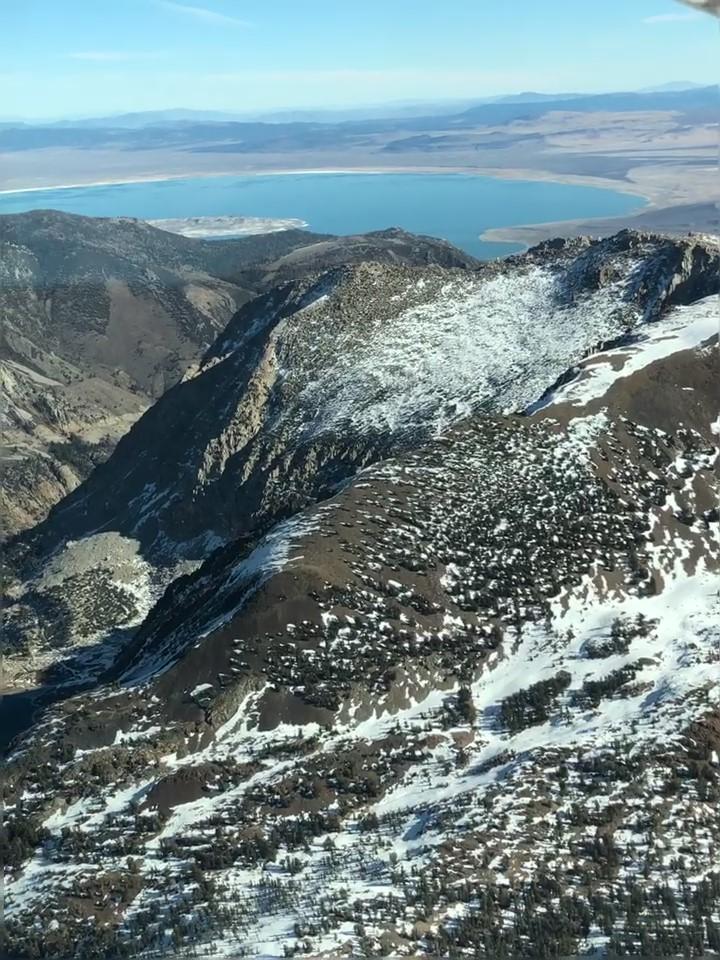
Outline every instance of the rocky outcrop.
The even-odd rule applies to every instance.
[[[192,368],[235,312],[254,295],[287,278],[303,276],[340,261],[353,262],[369,258],[394,263],[432,263],[473,268],[477,262],[444,242],[391,230],[361,237],[327,238],[297,229],[233,240],[202,241],[181,237],[137,220],[90,218],[49,211],[0,217],[0,311],[3,321],[0,337],[0,388],[2,395],[3,452],[0,461],[1,536],[6,536],[42,520],[51,506],[80,483],[148,406]]]
[[[473,410],[521,409],[541,394],[545,384],[597,345],[621,337],[640,324],[653,322],[672,306],[704,297],[718,290],[718,246],[695,240],[674,240],[625,231],[606,241],[556,241],[475,273],[375,265],[340,268],[309,279],[282,285],[242,309],[207,353],[196,374],[167,393],[133,428],[110,460],[36,532],[40,551],[95,529],[110,529],[139,538],[148,557],[168,551],[193,556],[193,542],[209,534],[222,540],[264,529],[268,523],[327,493],[365,463],[401,449]]]

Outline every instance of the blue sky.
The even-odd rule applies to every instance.
[[[20,0],[11,0],[3,9],[0,43],[0,115],[49,118],[180,107],[248,112],[282,108],[354,106],[404,100],[435,100],[489,96],[532,89],[545,92],[635,89],[677,80],[717,82],[718,22],[671,0],[264,0]]]

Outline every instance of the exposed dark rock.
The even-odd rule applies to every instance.
[[[0,336],[0,389],[2,393],[3,448],[0,452],[0,536],[8,536],[43,519],[48,509],[87,476],[94,465],[105,458],[119,438],[153,401],[187,374],[236,311],[255,294],[289,278],[300,277],[336,263],[374,259],[390,263],[435,264],[472,268],[477,262],[444,242],[392,230],[357,237],[333,238],[296,230],[230,240],[205,241],[185,238],[131,219],[88,218],[50,210],[0,216],[0,309],[4,319]]]

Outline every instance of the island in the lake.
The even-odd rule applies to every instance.
[[[228,237],[236,237],[272,233],[292,229],[301,229],[309,226],[305,221],[294,218],[283,219],[245,216],[197,216],[199,217],[147,220],[151,225],[166,231],[188,237],[201,238]]]

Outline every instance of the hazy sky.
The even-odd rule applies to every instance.
[[[3,5],[0,45],[0,115],[36,117],[88,115],[176,107],[246,111],[282,108],[361,105],[392,101],[480,97],[531,89],[545,92],[635,89],[677,80],[717,82],[718,22],[671,0],[192,0],[191,4],[164,0],[10,0]]]

